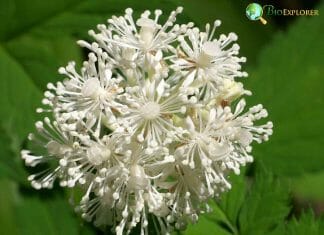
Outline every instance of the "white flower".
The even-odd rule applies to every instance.
[[[241,166],[253,160],[250,154],[252,148],[250,144],[254,141],[259,142],[268,140],[268,136],[272,134],[272,123],[268,121],[267,125],[255,126],[254,122],[268,115],[260,104],[249,109],[246,113],[242,114],[245,105],[245,101],[241,100],[233,113],[229,107],[222,108],[222,106],[209,110],[198,110],[197,115],[192,117],[187,117],[185,121],[187,126],[188,134],[175,149],[174,154],[176,160],[176,164],[165,169],[163,178],[159,180],[158,185],[169,190],[172,193],[167,196],[169,199],[169,205],[173,208],[169,220],[176,220],[179,228],[187,224],[185,217],[192,222],[196,222],[198,214],[201,212],[201,203],[196,202],[205,202],[208,198],[217,196],[223,191],[232,187],[226,178],[226,176],[230,170],[239,175]],[[165,180],[170,177],[176,180],[165,182]]]
[[[163,216],[168,214],[168,208],[164,199],[163,193],[159,192],[157,187],[153,183],[155,178],[160,177],[164,165],[174,161],[173,157],[168,155],[168,149],[157,147],[148,151],[142,145],[132,144],[127,152],[127,156],[119,156],[118,164],[109,168],[100,169],[100,173],[88,187],[87,193],[82,199],[80,208],[83,212],[82,216],[86,219],[90,220],[94,217],[96,225],[112,225],[117,234],[124,234],[125,230],[128,234],[131,229],[135,227],[141,221],[141,229],[142,233],[147,232],[148,218],[148,213],[154,213]],[[168,232],[169,228],[165,227],[164,222],[158,221],[164,235]],[[116,226],[115,216],[120,220]],[[91,198],[91,191],[97,196]],[[96,208],[94,212],[92,208]]]
[[[222,83],[223,84],[219,86],[218,91],[214,98],[209,104],[209,106],[217,105],[216,106],[220,105],[225,106],[230,104],[231,102],[244,95],[252,95],[252,94],[249,90],[245,90],[242,83],[238,82],[228,79],[224,79]]]
[[[201,213],[210,212],[208,201],[232,187],[227,175],[231,172],[240,174],[240,167],[253,160],[251,143],[266,141],[272,133],[272,122],[257,126],[257,120],[267,117],[267,111],[259,104],[245,111],[245,101],[241,97],[252,93],[245,90],[242,83],[235,81],[236,77],[246,76],[239,65],[246,59],[237,57],[239,46],[231,43],[238,39],[235,34],[221,35],[219,39],[213,39],[215,30],[220,23],[216,20],[212,30],[208,24],[205,32],[201,32],[190,23],[181,26],[175,23],[177,14],[181,12],[183,8],[177,8],[163,25],[159,25],[160,10],[156,10],[154,19],[149,18],[150,12],[146,10],[136,22],[132,17],[132,10],[127,8],[125,16],[117,17],[108,20],[108,26],[98,25],[99,33],[90,32],[97,42],[91,43],[79,41],[80,45],[90,49],[89,59],[84,62],[80,72],[76,71],[74,62],[70,62],[65,68],[60,68],[59,72],[66,76],[65,80],[54,85],[49,83],[42,102],[48,108],[40,108],[36,111],[52,114],[53,122],[47,117],[42,121],[36,122],[37,134],[30,134],[31,150],[22,150],[21,155],[27,165],[47,168],[28,177],[34,189],[51,188],[57,179],[62,187],[80,188],[84,194],[76,209],[87,221],[93,221],[95,225],[103,227],[108,226],[119,235],[130,233],[138,225],[142,235],[148,235],[148,223],[153,223],[155,228],[162,234],[170,234],[174,228],[185,229],[188,223],[196,223]],[[231,108],[233,101],[240,99],[235,108]]]
[[[116,120],[115,115],[118,112],[122,112],[123,106],[116,101],[116,97],[123,92],[123,88],[119,86],[122,79],[121,77],[117,78],[112,78],[112,72],[109,67],[104,62],[105,55],[103,53],[95,55],[94,53],[90,53],[89,57],[89,61],[85,62],[80,74],[75,71],[75,62],[70,62],[66,68],[61,67],[59,70],[60,73],[66,75],[69,79],[62,82],[58,82],[56,86],[50,83],[48,85],[48,89],[52,90],[57,94],[48,91],[44,93],[46,97],[43,101],[44,104],[51,106],[56,116],[58,116],[61,122],[65,122],[73,120],[83,120],[88,128],[96,124],[96,135],[99,136],[101,122],[105,120],[108,124],[114,124]],[[41,108],[39,112],[43,111]]]
[[[129,8],[125,10],[125,15],[117,17],[115,16],[108,20],[109,25],[99,24],[97,27],[100,32],[96,33],[92,29],[88,32],[96,41],[96,43],[90,44],[82,40],[77,43],[94,51],[98,46],[108,53],[110,64],[121,69],[125,76],[132,78],[136,72],[137,68],[141,68],[143,65],[150,66],[151,57],[156,54],[160,56],[155,56],[155,66],[151,66],[151,69],[160,69],[156,67],[163,67],[163,62],[160,62],[161,58],[161,51],[175,51],[172,43],[177,40],[178,36],[184,33],[189,28],[193,26],[193,24],[182,25],[174,24],[177,14],[182,13],[182,7],[178,7],[175,11],[172,11],[167,20],[163,25],[159,25],[159,19],[162,12],[161,10],[155,10],[154,13],[155,17],[152,19],[148,16],[152,13],[148,10],[143,13],[139,19],[135,21],[132,16],[133,10]]]
[[[212,29],[211,30],[209,24],[206,25],[206,32],[200,32],[199,28],[188,29],[185,35],[178,37],[179,44],[178,49],[178,54],[169,58],[172,63],[171,68],[182,73],[185,76],[190,77],[190,82],[193,82],[193,86],[201,88],[199,95],[200,97],[217,94],[218,86],[222,85],[223,79],[230,79],[232,80],[236,77],[248,76],[246,72],[241,72],[241,63],[246,61],[246,57],[237,57],[239,50],[238,44],[230,45],[237,40],[237,36],[235,33],[231,33],[226,37],[223,33],[218,40],[214,38],[215,29],[222,23],[218,20],[216,20]]]
[[[260,105],[250,108],[248,112],[242,114],[245,104],[244,98],[237,105],[234,113],[227,105],[224,109],[221,105],[208,111],[198,110],[197,117],[187,117],[186,122],[190,134],[184,140],[184,144],[176,150],[183,159],[182,164],[187,165],[194,169],[198,163],[202,167],[208,167],[215,162],[225,163],[226,168],[232,169],[235,173],[239,173],[239,166],[245,164],[253,159],[248,153],[251,149],[251,145],[252,141],[260,142],[268,140],[268,136],[272,134],[272,122],[259,126],[255,126],[254,122],[262,118],[268,117],[267,111]]]
[[[35,125],[38,135],[30,134],[28,139],[31,140],[37,148],[42,148],[43,155],[38,155],[26,150],[22,150],[21,155],[27,165],[34,167],[40,164],[46,163],[50,163],[51,168],[29,176],[28,179],[34,188],[38,189],[45,188],[52,188],[55,180],[59,177],[61,186],[74,186],[76,181],[80,179],[75,178],[68,172],[69,166],[67,165],[74,166],[75,164],[74,159],[78,157],[82,152],[77,138],[66,131],[62,130],[62,126],[58,122],[54,121],[52,124],[47,116],[42,123],[42,121],[37,121]]]
[[[122,116],[119,121],[121,126],[125,127],[132,133],[136,134],[137,140],[141,142],[146,140],[152,144],[162,144],[165,142],[171,140],[169,138],[182,133],[182,128],[174,126],[173,123],[172,118],[174,114],[182,114],[186,112],[186,102],[188,102],[186,95],[181,93],[175,89],[171,89],[169,84],[166,83],[163,79],[159,81],[151,81],[147,79],[136,86],[126,88],[126,93],[122,95],[121,102],[128,107],[125,115]]]

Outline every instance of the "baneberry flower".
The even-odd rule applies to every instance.
[[[213,27],[207,24],[205,31],[201,31],[191,23],[180,25],[175,23],[177,15],[183,10],[179,7],[172,12],[165,23],[160,24],[159,20],[162,10],[156,10],[152,19],[149,11],[145,11],[135,22],[131,9],[126,9],[126,15],[109,19],[108,25],[98,24],[99,32],[89,31],[95,42],[78,41],[80,45],[90,50],[88,58],[78,72],[73,61],[58,70],[65,80],[47,86],[49,90],[44,93],[43,106],[36,111],[47,114],[43,121],[36,122],[36,134],[29,134],[29,140],[33,143],[30,150],[22,150],[21,155],[27,165],[45,167],[42,171],[29,176],[32,186],[37,189],[53,187],[56,179],[62,187],[81,188],[83,196],[76,208],[83,218],[103,227],[108,226],[119,235],[127,234],[138,225],[142,235],[148,234],[150,222],[162,234],[170,234],[174,228],[183,229],[190,223],[197,222],[201,213],[211,211],[207,201],[232,188],[228,175],[232,172],[239,175],[241,166],[253,161],[251,143],[267,141],[272,132],[272,123],[258,124],[260,119],[267,117],[267,111],[260,104],[247,109],[243,95],[251,95],[236,78],[248,76],[246,72],[241,71],[241,64],[247,59],[238,56],[237,34],[221,35],[217,40],[214,36],[220,21],[216,20]]]

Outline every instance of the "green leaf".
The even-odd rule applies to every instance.
[[[228,177],[232,185],[232,189],[222,195],[217,201],[208,202],[213,211],[210,213],[200,215],[198,223],[193,225],[189,225],[187,230],[181,233],[185,235],[204,234],[213,234],[222,235],[237,234],[238,232],[237,224],[236,223],[239,211],[245,199],[246,193],[246,188],[244,174],[243,172],[242,175],[236,175],[232,174]]]
[[[311,235],[321,235],[323,230],[321,230],[319,225],[319,221],[315,219],[314,214],[311,212],[306,212],[308,213],[303,213],[299,219],[296,219],[295,217],[286,224],[283,223],[283,224],[272,232],[267,235],[306,235],[304,234]]]
[[[287,216],[290,209],[288,205],[288,199],[289,197],[287,187],[283,183],[276,179],[268,172],[262,169],[257,173],[255,181],[252,185],[251,189],[246,198],[240,210],[238,218],[238,222],[240,234],[245,235],[262,235],[264,234],[279,224]]]
[[[319,222],[319,231],[324,231],[324,217],[322,216]]]
[[[226,215],[216,206],[216,204],[211,202],[210,204],[213,210],[211,213],[205,214],[199,216],[199,220],[197,224],[190,224],[186,230],[180,233],[186,235],[206,234],[223,235],[228,235],[232,234],[227,230],[227,227],[225,228],[223,227],[226,226],[228,226],[227,221]],[[225,226],[221,226],[220,226],[219,222],[221,224]]]
[[[85,233],[80,231],[82,227],[78,227],[78,220],[73,213],[73,211],[64,198],[62,198],[60,193],[47,194],[43,192],[43,197],[35,196],[35,191],[26,191],[26,189],[19,191],[17,183],[7,179],[0,179],[0,185],[2,193],[0,193],[0,227],[1,234],[20,235],[39,235],[43,234],[54,235],[64,235],[93,234],[85,229]]]
[[[237,176],[232,175],[229,180],[232,182],[232,189],[222,195],[217,205],[223,216],[219,218],[218,224],[225,226],[230,233],[234,235],[263,235],[270,231],[281,223],[288,214],[289,210],[288,203],[288,191],[284,184],[278,180],[270,173],[260,166],[258,166],[256,176],[252,179],[248,177],[244,178],[244,174]]]
[[[21,35],[27,32],[32,28],[43,23],[47,19],[55,17],[56,15],[65,10],[71,8],[74,4],[78,3],[78,0],[58,0],[54,2],[44,1],[34,1],[32,2],[24,0],[14,0],[16,1],[0,0],[0,15],[3,16],[1,23],[0,37],[0,41],[8,41]]]
[[[73,217],[72,210],[64,198],[60,198],[56,196],[45,199],[41,199],[37,197],[26,197],[26,195],[21,204],[17,208],[17,215],[20,234],[29,235],[41,234],[56,235],[60,234],[61,235],[65,234],[68,235],[74,235],[78,234],[78,228],[77,219]]]
[[[291,219],[293,220],[289,222],[286,229],[286,234],[289,235],[306,235],[304,234],[313,235],[319,235],[321,234],[319,228],[319,223],[315,218],[313,213],[311,212],[310,212],[302,214],[298,221],[296,218]]]
[[[2,234],[18,235],[18,229],[16,224],[15,209],[15,200],[17,200],[17,185],[14,183],[8,180],[2,179],[0,179],[0,185],[2,193],[0,193],[0,226]]]
[[[232,186],[231,190],[227,192],[223,195],[221,197],[218,204],[219,207],[227,217],[229,223],[231,228],[234,233],[237,233],[237,219],[239,215],[242,206],[246,199],[247,188],[246,181],[244,174],[243,172],[242,175],[236,175],[232,174],[229,178],[230,183],[231,182]]]
[[[4,50],[0,47],[0,86],[0,93],[2,97],[0,101],[1,108],[0,113],[3,118],[0,122],[4,125],[10,125],[13,129],[7,134],[17,136],[17,141],[21,142],[30,130],[31,124],[35,119],[35,114],[36,104],[40,102],[40,93],[30,79],[21,66]]]
[[[249,101],[261,103],[269,110],[270,118],[274,124],[274,133],[269,142],[261,145],[255,146],[254,152],[256,156],[262,158],[266,166],[272,169],[276,174],[287,175],[293,175],[320,170],[324,168],[324,160],[323,151],[324,137],[323,133],[324,129],[324,87],[323,78],[324,68],[323,64],[324,46],[324,36],[323,25],[324,15],[323,14],[313,17],[299,17],[298,22],[290,28],[288,32],[277,35],[273,41],[261,54],[259,58],[259,65],[256,70],[250,73],[250,77],[247,81],[248,85],[247,88],[255,92]],[[324,11],[323,3],[317,10]]]
[[[0,179],[8,176],[25,185],[29,184],[27,181],[27,175],[24,169],[22,161],[20,157],[20,143],[18,140],[18,136],[10,132],[14,129],[8,122],[4,125],[0,122],[0,131],[3,135],[0,135],[0,146],[1,150],[0,159]]]
[[[22,141],[26,138],[28,132],[32,130],[32,127],[35,120],[35,110],[40,100],[40,93],[25,72],[9,54],[0,47],[0,93],[2,96],[0,103],[1,108],[0,113],[2,119],[0,120],[1,138],[1,144],[3,150],[0,154],[0,167],[5,168],[8,174],[21,176],[23,172],[19,155]]]
[[[222,234],[245,235],[263,235],[280,225],[288,215],[290,210],[288,203],[289,194],[286,185],[274,178],[272,174],[259,166],[257,173],[253,181],[249,178],[245,178],[243,173],[241,176],[231,175],[229,179],[232,183],[232,189],[222,195],[216,204],[211,204],[214,210],[211,214],[201,215],[197,225],[192,225],[182,234]]]
[[[45,37],[39,37],[32,35],[24,35],[24,36],[5,44],[7,51],[25,70],[28,75],[30,80],[41,90],[45,90],[47,82],[56,82],[62,79],[57,71],[60,65],[65,66],[68,61],[75,60],[80,66],[82,57],[81,52],[74,39],[70,38],[72,37],[62,35],[57,38]],[[22,50],[19,48],[25,48]]]

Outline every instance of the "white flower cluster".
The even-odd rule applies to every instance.
[[[37,113],[49,113],[53,120],[47,117],[36,123],[37,134],[29,134],[33,151],[23,150],[22,157],[28,166],[45,165],[46,169],[28,177],[35,189],[52,188],[56,179],[62,187],[83,189],[84,194],[77,209],[86,220],[93,221],[98,226],[109,226],[118,234],[127,234],[137,225],[142,234],[148,234],[149,222],[162,234],[169,234],[173,228],[184,229],[189,222],[193,223],[197,222],[199,214],[210,211],[207,201],[231,187],[228,177],[229,172],[240,173],[240,167],[253,160],[251,154],[251,143],[266,141],[272,133],[272,122],[261,125],[255,125],[256,121],[267,116],[267,112],[260,104],[245,111],[245,101],[239,97],[252,94],[243,88],[242,83],[235,81],[235,77],[246,77],[246,73],[241,71],[241,64],[247,59],[238,56],[239,48],[236,34],[222,35],[218,38],[214,37],[215,29],[222,23],[217,19],[212,26],[206,25],[205,31],[201,31],[191,23],[180,25],[175,23],[177,15],[183,10],[179,7],[171,13],[163,25],[159,21],[162,10],[154,10],[154,16],[150,17],[151,11],[145,11],[136,22],[132,16],[132,9],[126,9],[124,16],[114,16],[108,20],[108,25],[101,24],[97,26],[98,31],[89,31],[95,42],[78,41],[79,45],[90,49],[89,58],[78,72],[73,61],[58,71],[67,78],[62,82],[48,85],[42,102],[46,108],[38,108]],[[230,106],[235,101],[235,107]]]

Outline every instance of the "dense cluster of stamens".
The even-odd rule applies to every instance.
[[[251,143],[266,141],[272,133],[272,122],[261,125],[254,124],[260,119],[267,117],[267,112],[260,104],[246,110],[243,95],[251,95],[236,78],[248,76],[241,69],[241,63],[247,59],[238,56],[239,48],[236,34],[232,33],[215,38],[215,29],[222,23],[217,19],[212,27],[207,23],[205,31],[201,31],[191,23],[180,25],[175,23],[177,15],[183,10],[179,7],[172,12],[164,24],[160,24],[161,10],[156,10],[152,19],[149,11],[145,11],[138,20],[134,21],[131,9],[126,9],[124,16],[114,16],[108,20],[108,25],[98,25],[98,33],[92,30],[88,33],[94,38],[95,42],[78,41],[79,45],[88,48],[91,52],[79,72],[76,67],[72,61],[58,72],[66,77],[62,82],[50,83],[42,101],[44,107],[37,109],[37,112],[51,114],[42,121],[36,122],[36,134],[29,134],[30,150],[21,150],[22,157],[29,166],[44,166],[44,170],[29,176],[32,186],[37,189],[52,188],[55,181],[59,182],[60,186],[70,188],[79,187],[84,193],[76,209],[87,221],[93,221],[98,226],[109,227],[119,235],[128,234],[133,228],[138,227],[142,234],[148,234],[149,227],[153,227],[161,234],[170,234],[174,228],[185,229],[188,223],[196,223],[201,213],[209,212],[208,200],[219,196],[222,192],[231,188],[228,176],[229,172],[240,173],[240,167],[253,160],[251,153]]]

